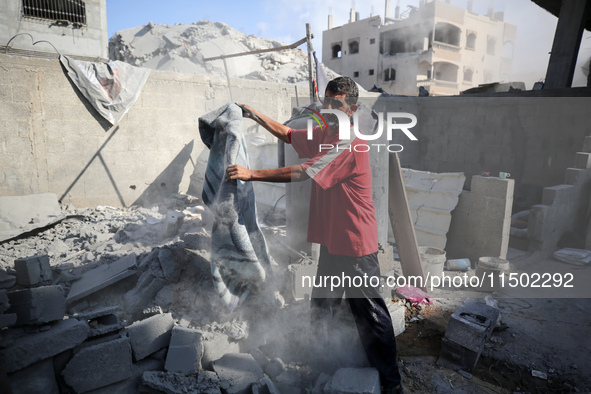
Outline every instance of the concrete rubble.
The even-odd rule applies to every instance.
[[[166,71],[197,74],[226,78],[224,67],[222,60],[204,61],[204,58],[278,47],[291,44],[244,34],[221,22],[200,21],[189,25],[185,24],[166,25],[150,24],[116,32],[109,40],[109,57],[113,60],[120,60],[137,66]],[[298,48],[274,52],[270,52],[236,58],[226,59],[231,77],[283,83],[308,83],[307,66],[307,56]],[[333,78],[337,75],[327,69],[329,77]],[[302,30],[302,37],[306,34]]]
[[[48,392],[85,393],[175,392],[216,393],[296,393],[316,383],[317,375],[304,366],[313,354],[313,343],[304,346],[306,334],[302,331],[309,314],[305,301],[293,301],[293,276],[288,275],[288,264],[273,266],[271,287],[281,289],[253,296],[252,306],[247,303],[239,315],[225,316],[217,312],[209,274],[209,238],[211,224],[196,198],[171,198],[161,207],[120,209],[109,207],[79,210],[64,205],[65,220],[35,235],[11,240],[0,245],[0,271],[3,287],[0,291],[0,323],[9,328],[0,332],[0,350],[8,380],[16,392],[36,392],[41,387]],[[352,315],[346,309],[336,325],[348,324],[351,332],[334,341],[334,346],[341,347],[356,336]],[[367,365],[367,360],[355,361],[360,350],[358,339],[355,349],[342,354],[344,359],[350,359],[349,365]],[[404,309],[394,305],[391,312],[395,316],[397,333],[404,329]],[[270,331],[257,320],[262,310],[277,317],[266,323],[278,327]],[[282,343],[285,334],[298,338],[293,346],[268,346]],[[275,246],[274,253],[282,262],[284,249]]]
[[[297,278],[304,274],[314,275],[315,264],[308,256],[293,261],[294,252],[273,239],[285,239],[285,229],[281,227],[266,228],[270,250],[276,262],[269,274],[269,291],[256,294],[235,313],[228,315],[221,313],[211,284],[209,254],[211,223],[197,198],[174,196],[158,207],[117,209],[110,206],[79,210],[69,206],[63,206],[65,220],[36,234],[14,239],[0,244],[0,324],[6,328],[0,331],[0,359],[4,361],[3,372],[14,393],[46,392],[51,393],[286,393],[379,393],[379,376],[366,359],[347,303],[342,302],[329,329],[333,336],[321,344],[309,330],[309,302],[305,301],[307,289],[297,289]],[[446,330],[429,328],[433,324],[445,303],[436,298],[432,305],[415,304],[404,298],[391,300],[389,290],[384,295],[399,344],[402,375],[409,392],[429,392],[449,387],[450,382],[436,377],[449,371],[475,391],[483,386],[481,364],[488,368],[492,352],[508,343],[515,332],[498,320],[502,299],[491,306],[471,299],[452,314]],[[443,345],[440,360],[444,368],[438,367],[435,359],[408,357],[409,348]],[[556,372],[537,363],[529,368],[548,374],[548,387],[556,382]],[[382,256],[382,264],[390,269],[386,274],[398,275],[399,264]],[[171,230],[169,211],[183,212],[182,220],[175,219]],[[503,320],[511,316],[503,309]],[[449,301],[447,308],[459,305]],[[440,342],[429,342],[433,336]]]

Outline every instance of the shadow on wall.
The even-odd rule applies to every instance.
[[[160,201],[168,197],[172,194],[179,192],[179,188],[183,177],[185,165],[191,160],[191,154],[193,150],[194,141],[192,141],[183,148],[171,162],[158,176],[133,204],[134,205],[148,206]]]

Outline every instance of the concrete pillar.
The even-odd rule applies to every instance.
[[[390,18],[390,4],[391,4],[390,0],[386,0],[385,3],[385,9],[384,20],[384,24],[388,23],[387,22],[387,19]]]
[[[334,15],[330,14],[328,16],[328,30],[332,29],[333,25],[333,16]]]
[[[587,0],[571,0],[562,2],[557,26],[548,67],[545,82],[544,89],[566,88],[571,86],[582,36],[584,25],[588,16],[591,1]]]

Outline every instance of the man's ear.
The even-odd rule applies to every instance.
[[[357,111],[358,107],[358,105],[356,104],[352,104],[349,108],[351,109],[353,113]]]

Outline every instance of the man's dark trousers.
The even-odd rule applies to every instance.
[[[370,285],[370,277],[380,278],[380,269],[376,253],[360,257],[354,257],[329,254],[327,247],[321,246],[317,275],[316,278],[333,277],[343,278],[343,275],[351,278],[351,287],[347,282],[338,287],[331,289],[331,280],[326,281],[328,286],[313,287],[311,299],[311,315],[313,327],[322,332],[326,331],[344,293],[348,302],[356,323],[360,338],[370,364],[378,370],[384,387],[394,387],[400,384],[401,379],[396,358],[396,344],[391,317],[384,300],[379,293],[378,288]],[[366,279],[362,286],[356,286],[365,275]],[[376,285],[376,278],[372,283]],[[356,276],[361,278],[353,280]]]

